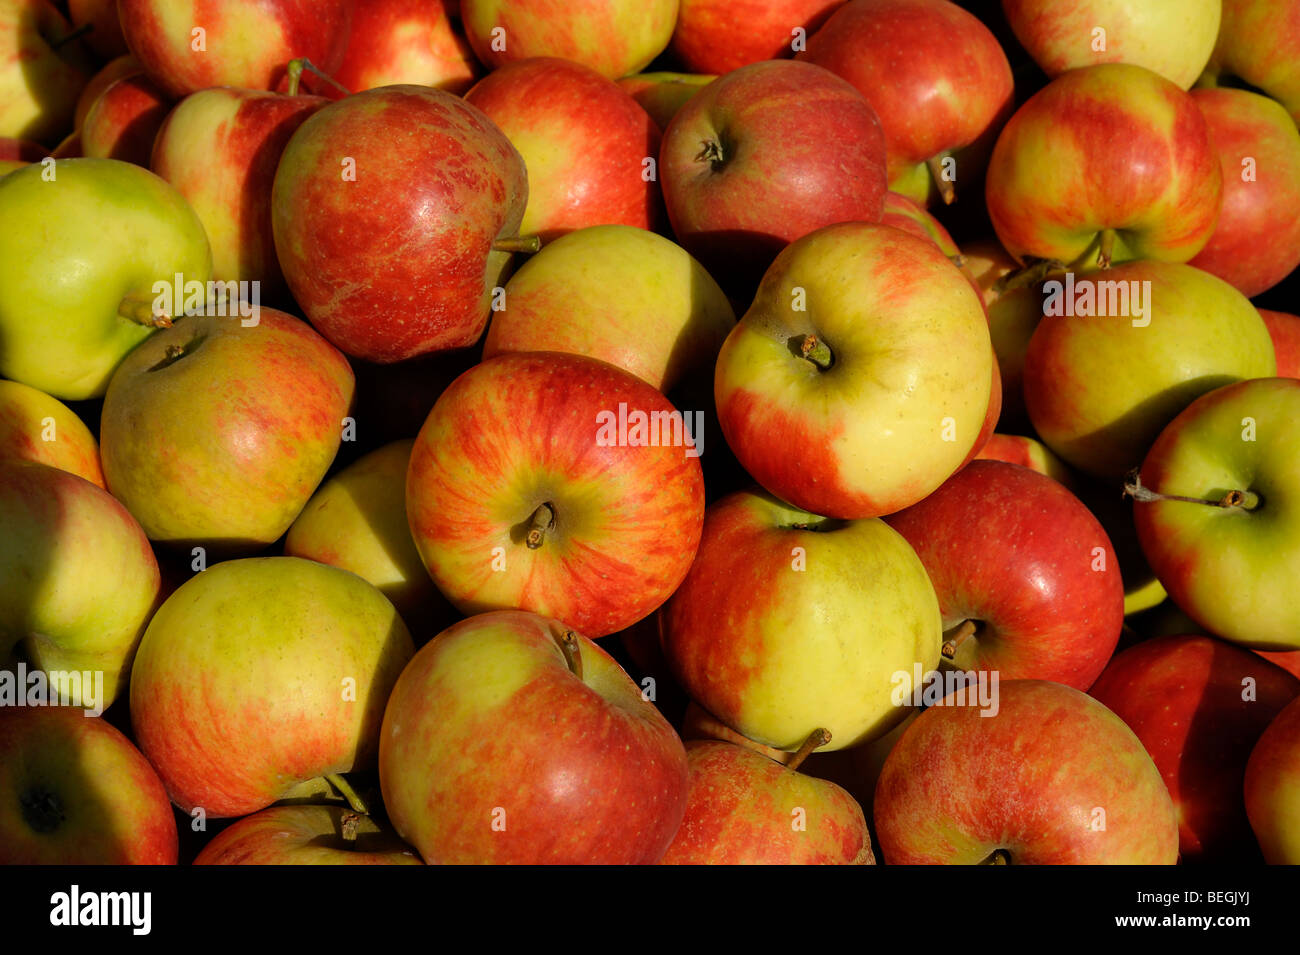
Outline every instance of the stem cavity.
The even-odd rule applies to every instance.
[[[574,630],[566,630],[554,633],[555,640],[564,656],[567,665],[571,673],[581,681],[583,677],[583,670],[582,659],[578,637]]]

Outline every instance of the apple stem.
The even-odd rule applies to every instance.
[[[301,57],[290,60],[287,68],[288,80],[288,94],[292,96],[298,95],[301,76],[304,69],[325,81],[346,95],[351,95],[351,91],[314,65],[307,57]]]
[[[1152,490],[1141,484],[1140,474],[1134,470],[1126,480],[1124,486],[1124,495],[1140,502],[1177,501],[1221,508],[1240,508],[1247,511],[1252,511],[1258,508],[1261,502],[1259,495],[1254,491],[1233,489],[1226,492],[1218,499],[1201,498],[1189,496],[1164,494]]]
[[[960,253],[956,253],[948,257],[954,266],[960,269],[965,267],[967,263],[966,257]]]
[[[85,23],[61,38],[50,42],[49,44],[51,51],[56,51],[67,44],[72,42],[94,31],[93,23]]]
[[[535,253],[541,249],[541,238],[537,235],[529,235],[527,236],[519,236],[499,238],[494,241],[491,247],[493,251],[516,253]]]
[[[955,658],[957,651],[961,644],[977,630],[977,625],[974,621],[967,619],[962,623],[942,645],[941,654],[945,660],[951,661]]]
[[[580,680],[583,678],[583,671],[582,658],[579,643],[575,631],[566,629],[562,632],[556,634],[556,640],[564,656],[566,663],[572,674]]]
[[[325,774],[325,779],[342,795],[352,809],[356,812],[364,815],[369,813],[368,807],[362,799],[345,779],[338,773]]]
[[[932,179],[945,205],[951,205],[955,200],[955,184],[945,177],[943,165],[946,158],[948,158],[945,154],[929,157],[927,164]]]
[[[993,288],[996,293],[1001,294],[1040,283],[1051,273],[1065,270],[1067,266],[1058,260],[1044,259],[1035,259],[1020,269],[1011,271],[1004,275],[995,282]]]
[[[695,161],[700,162],[708,162],[715,165],[723,163],[725,159],[721,144],[716,140],[706,140],[701,142],[701,151],[695,156]]]
[[[525,539],[526,546],[530,549],[538,549],[543,545],[546,531],[552,529],[555,523],[555,513],[552,505],[548,502],[544,502],[537,507],[530,519],[530,526]]]
[[[1110,268],[1116,234],[1114,229],[1105,229],[1100,233],[1097,260],[1097,265],[1104,270]]]
[[[799,748],[785,764],[788,769],[795,770],[818,748],[829,743],[831,739],[831,733],[824,728],[818,728],[813,731]]]
[[[362,817],[361,814],[354,812],[344,812],[341,817],[341,834],[343,839],[349,843],[355,843],[357,833],[358,825]]]
[[[1006,849],[998,848],[978,864],[983,865],[1010,865],[1010,856]]]
[[[127,295],[120,303],[118,309],[119,316],[141,325],[162,328],[172,327],[172,318],[164,312],[154,312],[154,298],[149,296],[133,295]]]
[[[801,355],[823,370],[830,368],[835,358],[828,345],[814,334],[808,334],[803,340],[800,347]]]

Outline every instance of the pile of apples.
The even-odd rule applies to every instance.
[[[1300,237],[1300,0],[314,0],[0,0],[0,805],[0,863],[1300,863],[1300,321],[1294,309]]]

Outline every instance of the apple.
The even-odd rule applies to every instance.
[[[843,4],[844,0],[682,0],[671,42],[672,51],[688,70],[700,73],[723,74],[751,63],[790,56],[806,46],[807,37],[815,33],[831,14]]]
[[[1290,0],[1223,0],[1221,23],[1215,47],[1199,85],[1215,85],[1228,82],[1235,77],[1280,102],[1296,121],[1300,124],[1300,78],[1294,66],[1300,55],[1300,9]]]
[[[1138,464],[1162,428],[1196,397],[1235,380],[1272,376],[1277,368],[1267,328],[1250,302],[1225,281],[1187,265],[1142,261],[1079,276],[1056,276],[1045,287],[1044,314],[1033,334],[1025,358],[1023,388],[1028,414],[1041,440],[1071,466],[1100,477],[1120,478]]]
[[[124,41],[153,81],[174,100],[208,87],[223,86],[269,90],[285,75],[290,60],[304,56],[325,73],[331,73],[342,64],[355,0],[317,0],[308,6],[293,0],[258,0],[256,4],[235,0],[117,0]]]
[[[616,84],[631,96],[651,117],[661,131],[665,129],[677,111],[699,91],[718,77],[712,74],[690,74],[671,72],[638,73],[616,80]]]
[[[997,670],[1002,680],[1043,679],[1087,690],[1102,671],[1116,648],[1124,618],[1124,588],[1114,550],[1102,526],[1078,498],[1057,481],[1020,466],[999,461],[974,461],[917,504],[889,517],[887,523],[909,542],[924,566],[937,594],[945,632],[943,656],[961,671]]]
[[[654,233],[624,225],[608,225],[576,230],[550,243],[520,267],[505,286],[503,307],[493,315],[484,345],[484,360],[506,352],[558,351],[595,357],[629,371],[665,393],[683,381],[711,375],[719,348],[735,324],[735,315],[723,291],[696,260],[674,243]]]
[[[117,0],[68,0],[67,4],[72,25],[77,28],[89,26],[89,32],[85,39],[86,43],[102,61],[110,61],[127,53],[127,48],[118,15]]]
[[[1244,783],[1245,805],[1250,824],[1268,863],[1278,865],[1300,865],[1300,831],[1294,823],[1300,812],[1300,700],[1293,700],[1263,732],[1250,755],[1246,768]]]
[[[417,633],[426,630],[434,605],[443,602],[427,573],[411,536],[404,503],[404,490],[413,439],[389,443],[357,460],[322,484],[287,531],[284,554],[334,565],[364,578],[392,601],[408,628]]]
[[[452,0],[357,0],[352,19],[347,48],[341,65],[332,74],[336,81],[353,92],[391,85],[407,84],[431,86],[460,95],[471,86],[481,69],[467,41],[451,18],[456,5]]]
[[[1223,278],[1249,298],[1271,289],[1300,264],[1300,134],[1292,117],[1275,101],[1247,91],[1231,89],[1193,90],[1191,96],[1206,119],[1212,141],[1222,165],[1223,197],[1218,224],[1209,242],[1190,264]]]
[[[1073,69],[1104,63],[1129,63],[1154,71],[1185,90],[1190,88],[1204,69],[1214,47],[1221,20],[1222,0],[1094,0],[1065,4],[1044,0],[1002,0],[1002,8],[1016,37],[1049,78]]]
[[[1056,480],[1070,490],[1074,490],[1074,476],[1068,467],[1041,442],[1026,436],[994,433],[976,456],[976,460],[994,460],[1022,466]]]
[[[827,518],[788,506],[767,494],[750,490],[727,496],[709,507],[699,551],[687,577],[663,609],[662,647],[679,682],[700,705],[731,729],[756,742],[779,749],[796,750],[819,727],[830,732],[829,750],[850,747],[885,734],[908,713],[894,698],[898,673],[910,679],[915,665],[927,672],[937,667],[942,636],[938,602],[920,559],[903,537],[879,520],[846,521]]]
[[[48,689],[54,690],[54,675],[67,674],[58,681],[71,704],[98,714],[125,690],[135,649],[156,605],[160,587],[159,568],[144,533],[125,507],[101,488],[74,474],[44,464],[0,458],[0,583],[0,667],[15,673],[11,660],[45,672]]]
[[[0,137],[0,161],[11,162],[22,164],[37,162],[49,155],[49,151],[39,144],[25,140],[8,137]]]
[[[987,719],[977,707],[957,705],[953,696],[923,712],[889,753],[875,793],[873,817],[886,864],[1174,864],[1178,857],[1178,823],[1172,802],[1158,769],[1135,734],[1105,706],[1076,689],[1047,681],[1011,680],[1001,684],[997,715]]]
[[[1288,313],[1259,309],[1260,314],[1268,330],[1274,346],[1277,365],[1277,373],[1279,377],[1300,378],[1300,317]]]
[[[733,743],[696,740],[685,744],[691,780],[684,818],[661,863],[666,865],[873,864],[870,839],[862,809],[844,789],[832,782],[808,776]]]
[[[15,459],[38,462],[75,474],[100,487],[105,488],[97,441],[85,424],[66,405],[38,390],[17,382],[0,380],[0,459]]]
[[[1006,55],[989,29],[973,14],[946,0],[851,0],[838,8],[812,37],[798,59],[825,67],[849,81],[878,113],[885,135],[889,188],[927,206],[938,197],[948,204],[954,200],[957,179],[977,181],[987,156],[988,145],[1012,109],[1013,77]]]
[[[79,130],[82,155],[88,158],[112,158],[148,167],[155,137],[173,104],[143,72],[116,80],[100,94],[87,113]]]
[[[78,41],[67,42],[74,29],[49,0],[5,0],[0,5],[0,136],[29,139],[46,144],[56,141],[71,124],[78,96],[94,70]]]
[[[101,424],[101,456],[109,489],[135,516],[151,540],[187,547],[201,546],[219,555],[265,547],[287,531],[325,475],[339,447],[354,390],[354,377],[344,357],[298,318],[262,307],[253,326],[251,319],[213,314],[188,315],[136,348],[116,371],[104,401]]]
[[[1223,188],[1219,159],[1210,140],[1208,125],[1190,95],[1165,78],[1138,65],[1115,63],[1080,68],[1060,75],[1018,109],[999,134],[989,165],[986,183],[987,208],[1000,243],[1020,263],[1030,257],[1074,265],[1078,270],[1138,259],[1185,263],[1201,251],[1215,231]]]
[[[715,395],[722,431],[741,464],[764,488],[796,507],[829,517],[857,519],[892,513],[918,501],[939,486],[967,459],[986,422],[994,361],[983,308],[969,280],[930,242],[884,225],[844,223],[813,232],[785,249],[766,273],[752,305],[722,346],[715,373]]]
[[[560,12],[550,0],[460,0],[460,16],[469,42],[477,58],[493,70],[513,61],[535,57],[558,57],[585,65],[611,80],[640,71],[669,45],[678,11],[678,0],[569,0]]]
[[[136,740],[162,780],[172,801],[188,814],[201,807],[208,818],[240,816],[261,810],[289,794],[298,784],[374,767],[385,701],[414,650],[409,633],[389,601],[361,578],[337,568],[289,556],[236,560],[215,564],[182,584],[159,608],[141,641],[131,677],[130,710]]]
[[[1300,693],[1300,680],[1249,651],[1204,636],[1182,635],[1147,640],[1117,654],[1091,689],[1091,695],[1119,716],[1136,733],[1160,771],[1174,803],[1180,826],[1180,849],[1183,862],[1250,860],[1255,850],[1243,802],[1242,785],[1247,760],[1261,734],[1284,707]]]
[[[212,88],[189,95],[170,112],[158,133],[153,149],[151,168],[183,194],[203,224],[212,248],[214,278],[220,281],[261,282],[261,297],[274,302],[286,297],[287,289],[275,250],[271,211],[272,187],[281,155],[290,137],[307,118],[327,103],[325,98],[313,96],[286,96],[251,90]]]
[[[526,234],[539,234],[545,243],[563,234],[584,227],[615,224],[651,229],[659,215],[660,196],[652,164],[659,153],[660,133],[652,118],[629,94],[589,67],[559,59],[540,57],[506,63],[481,80],[465,94],[465,101],[484,112],[520,152],[528,171],[528,199],[519,229]]]
[[[135,57],[129,54],[125,54],[110,61],[94,74],[79,95],[74,115],[74,130],[80,130],[90,109],[108,87],[119,80],[143,73],[143,68]]]
[[[175,865],[178,857],[178,837],[175,818],[162,785],[149,763],[123,734],[106,721],[65,707],[0,707],[0,855],[0,865]]]
[[[1136,480],[1144,490],[1135,491],[1134,517],[1141,546],[1153,570],[1178,606],[1209,633],[1251,648],[1276,651],[1300,650],[1300,606],[1293,597],[1300,582],[1300,515],[1290,504],[1300,492],[1296,462],[1300,457],[1300,379],[1260,378],[1220,387],[1192,403],[1163,430],[1147,454]]]
[[[151,313],[156,281],[171,282],[178,272],[188,281],[207,282],[212,260],[203,226],[178,191],[144,168],[111,159],[73,159],[29,166],[0,179],[0,218],[8,227],[0,233],[0,374],[65,400],[99,397],[120,360],[154,331],[155,324],[167,320]]]
[[[750,288],[783,246],[819,228],[843,221],[879,222],[885,197],[885,140],[874,111],[849,83],[813,64],[781,60],[750,64],[719,78],[691,98],[676,114],[664,134],[659,167],[668,214],[679,242],[706,266],[722,285]]]
[[[433,580],[445,596],[465,615],[512,607],[556,617],[596,639],[625,628],[657,609],[685,578],[699,540],[704,510],[699,413],[686,417],[648,383],[613,365],[580,355],[538,352],[499,355],[464,373],[441,395],[416,439],[406,485],[407,512],[414,541]]]
[[[959,249],[946,228],[921,205],[900,193],[890,191],[886,195],[881,224],[897,228],[932,242],[956,264],[965,265]]]
[[[562,622],[521,611],[500,611],[471,617],[445,630],[416,654],[395,685],[384,714],[379,753],[380,779],[385,807],[398,834],[417,848],[427,863],[644,864],[660,860],[681,823],[688,793],[688,761],[679,737],[641,690],[601,648]]]
[[[480,111],[447,92],[416,86],[391,86],[359,93],[320,109],[298,128],[283,151],[272,189],[272,222],[277,256],[294,298],[325,337],[350,356],[387,363],[475,343],[486,325],[493,289],[500,286],[513,246],[498,240],[515,237],[529,195],[524,161],[503,133]]]
[[[369,816],[336,806],[294,805],[271,807],[241,819],[222,831],[206,844],[194,860],[195,865],[417,865],[421,861],[413,850]]]

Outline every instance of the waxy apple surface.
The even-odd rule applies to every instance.
[[[1266,729],[1256,744],[1247,764],[1244,787],[1246,809],[1250,824],[1269,864],[1300,865],[1300,828],[1295,824],[1300,812],[1300,701],[1293,701]]]
[[[359,0],[353,15],[346,52],[341,65],[333,74],[334,79],[352,93],[390,85],[411,84],[432,86],[459,95],[469,88],[482,69],[452,15],[458,11],[458,0]]]
[[[819,727],[832,733],[827,750],[850,747],[888,733],[910,710],[893,699],[899,672],[910,678],[916,665],[928,672],[938,665],[942,634],[937,597],[919,558],[903,537],[880,520],[838,521],[792,508],[764,493],[751,491],[730,495],[709,507],[698,554],[688,575],[662,612],[662,647],[680,683],[703,708],[743,736],[773,748],[795,750]]]
[[[433,581],[463,614],[517,608],[554,616],[596,639],[630,626],[665,602],[685,577],[699,540],[704,511],[703,482],[698,456],[686,442],[686,422],[659,391],[627,371],[586,356],[539,352],[499,355],[464,373],[441,395],[417,437],[407,478],[406,501],[412,535]],[[633,414],[656,422],[653,433],[644,421],[638,431]]]
[[[1214,85],[1234,77],[1256,88],[1282,104],[1296,121],[1300,124],[1300,73],[1295,66],[1300,57],[1300,8],[1290,0],[1223,0],[1221,23],[1215,47],[1200,85]]]
[[[1300,692],[1300,680],[1250,651],[1204,636],[1184,635],[1149,639],[1116,655],[1089,693],[1115,713],[1137,734],[1159,769],[1175,805],[1180,827],[1180,850],[1183,861],[1250,861],[1255,849],[1243,801],[1243,779],[1249,754],[1269,724]]]
[[[121,732],[101,718],[84,716],[80,710],[63,707],[5,708],[0,708],[0,865],[175,865],[178,854],[178,836],[172,808],[160,780],[146,759]]]
[[[420,861],[416,852],[371,818],[338,806],[290,805],[269,808],[242,819],[225,829],[207,843],[194,860],[194,865],[419,865]]]
[[[498,238],[515,236],[528,198],[526,170],[517,150],[482,112],[449,93],[425,87],[391,86],[360,93],[320,109],[297,129],[282,154],[272,190],[272,218],[276,252],[293,297],[324,336],[350,356],[391,363],[435,351],[473,345],[487,323],[493,289],[499,285],[511,253],[493,250]]]
[[[976,627],[944,655],[959,669],[998,671],[1001,680],[1040,678],[1087,690],[1105,667],[1118,642],[1124,615],[1124,588],[1114,551],[1103,528],[1080,500],[1057,481],[1020,466],[997,461],[973,461],[923,500],[886,520],[913,546],[936,590],[945,631],[950,632],[968,622]]]
[[[105,487],[97,442],[85,424],[64,404],[38,390],[17,382],[0,380],[0,459],[15,459],[39,462],[75,474],[100,487]]]
[[[682,819],[688,792],[687,758],[679,737],[637,685],[604,650],[559,621],[520,611],[502,611],[470,617],[439,634],[413,658],[394,688],[385,711],[380,746],[380,779],[385,804],[394,827],[429,863],[650,864],[661,859]]]
[[[873,817],[886,864],[971,864],[1000,861],[1011,864],[1174,864],[1178,857],[1178,828],[1174,807],[1158,770],[1134,733],[1111,710],[1077,690],[1048,681],[1020,680],[1001,683],[998,715],[985,718],[978,707],[942,704],[923,711],[890,752],[875,792]]]
[[[681,0],[671,43],[671,50],[689,71],[698,73],[723,74],[751,63],[790,56],[806,46],[807,40],[845,0]]]
[[[136,740],[164,783],[170,797],[186,814],[201,806],[209,817],[243,816],[264,808],[287,795],[295,786],[320,777],[374,768],[385,702],[414,650],[411,638],[391,603],[369,584],[344,570],[288,556],[239,560],[213,565],[182,584],[157,611],[140,643],[131,678],[131,714]]]
[[[931,493],[966,460],[987,420],[994,361],[984,310],[970,282],[933,243],[881,224],[845,223],[817,231],[786,248],[766,273],[753,304],[722,346],[715,373],[715,397],[723,433],[741,464],[764,488],[797,507],[831,517],[855,519],[894,513]]]
[[[1205,121],[1191,96],[1170,81],[1142,67],[1126,64],[1104,64],[1063,73],[1019,108],[999,134],[989,165],[985,188],[989,216],[1003,246],[1018,262],[1030,257],[1089,267],[1139,258],[1184,263],[1200,252],[1213,234],[1221,203],[1222,173]]]

